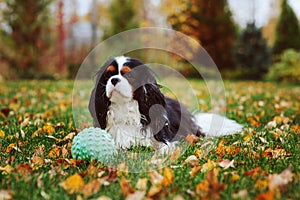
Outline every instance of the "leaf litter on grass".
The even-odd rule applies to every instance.
[[[71,150],[72,139],[79,131],[75,126],[72,119],[71,101],[72,82],[63,81],[53,82],[33,82],[8,82],[9,87],[0,86],[0,142],[0,171],[1,187],[0,194],[5,198],[12,199],[112,199],[116,198],[131,199],[157,198],[178,199],[198,198],[207,199],[222,199],[226,197],[236,198],[265,199],[287,198],[294,199],[300,198],[299,189],[300,169],[298,164],[300,151],[299,147],[300,125],[300,86],[295,86],[256,82],[225,82],[227,97],[227,116],[245,125],[243,132],[237,135],[227,136],[205,141],[200,138],[189,136],[186,141],[189,146],[185,152],[177,151],[172,154],[169,162],[156,156],[150,157],[149,163],[160,164],[160,168],[152,169],[139,173],[131,173],[132,164],[130,160],[135,157],[134,152],[128,155],[129,159],[122,160],[114,166],[105,166],[100,163],[96,163],[72,159]],[[198,91],[199,97],[208,96],[201,82],[193,81],[193,85]],[[200,109],[209,102],[200,101]],[[204,111],[209,111],[210,107],[206,106]],[[144,150],[137,148],[138,152]]]

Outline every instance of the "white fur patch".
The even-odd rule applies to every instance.
[[[128,57],[122,56],[117,56],[119,57],[115,57],[115,61],[116,61],[118,65],[119,75],[120,73],[120,72],[125,62],[126,63],[128,61]]]
[[[141,116],[138,107],[138,102],[134,100],[129,101],[122,104],[112,103],[109,108],[107,115],[107,131],[111,134],[115,141],[117,147],[128,148],[133,145],[140,145],[149,146],[151,142],[150,130],[145,132],[147,133],[141,132],[143,126],[140,122]]]
[[[132,100],[133,94],[132,88],[127,79],[120,75],[115,75],[111,77],[110,77],[107,83],[106,88],[106,94],[108,98],[110,98],[111,101],[117,103],[121,103],[126,102]],[[119,82],[115,85],[112,84],[111,80],[113,79],[116,78],[120,79],[120,82]]]

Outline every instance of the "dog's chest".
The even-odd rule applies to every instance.
[[[150,145],[150,138],[148,133],[144,131],[142,133],[142,124],[140,123],[141,115],[138,106],[138,102],[134,100],[121,104],[117,104],[113,103],[111,104],[107,113],[107,125],[106,129],[111,135],[114,139],[116,144],[118,147],[127,148],[133,145],[143,145],[147,146]]]

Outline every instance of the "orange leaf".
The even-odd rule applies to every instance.
[[[83,192],[84,197],[88,197],[92,195],[97,193],[100,189],[101,184],[100,183],[98,180],[93,180],[95,181],[92,181],[83,186],[82,192]]]
[[[268,192],[260,194],[254,198],[256,199],[254,200],[273,200],[274,198],[274,192],[271,190],[268,191]]]
[[[206,180],[202,181],[201,183],[197,184],[196,189],[196,193],[202,197],[207,196],[209,189],[209,182]]]
[[[190,173],[190,174],[192,178],[196,175],[199,170],[200,172],[201,167],[200,166],[197,166],[193,167]]]
[[[200,138],[197,136],[192,134],[188,134],[186,137],[186,141],[192,146],[194,146],[198,141],[199,143]]]
[[[59,184],[64,189],[70,194],[74,194],[77,193],[81,191],[84,185],[84,181],[82,177],[78,174],[75,174],[69,177],[64,181]]]
[[[61,152],[61,147],[57,146],[52,149],[51,150],[48,154],[47,157],[52,158],[56,158],[60,156]]]
[[[134,189],[132,189],[128,180],[126,180],[123,176],[120,182],[121,190],[121,191],[124,196],[126,196],[132,193],[134,193]]]
[[[55,130],[53,126],[51,125],[53,124],[47,123],[42,127],[43,132],[47,133],[51,135]]]
[[[163,186],[167,186],[173,183],[174,181],[174,175],[172,170],[167,167],[164,169],[164,174],[163,178],[162,183]]]

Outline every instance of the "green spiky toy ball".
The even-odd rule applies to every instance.
[[[105,163],[106,163],[113,158],[111,157],[115,154],[116,150],[114,141],[110,134],[104,130],[103,129],[90,127],[91,128],[88,128],[84,129],[75,136],[72,143],[72,154],[73,158],[77,159],[86,160],[96,160]]]

